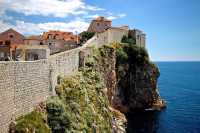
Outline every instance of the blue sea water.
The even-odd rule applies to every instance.
[[[130,120],[128,126],[128,132],[131,133],[200,133],[200,62],[156,62],[160,70],[161,75],[160,76],[158,82],[159,91],[162,98],[167,101],[167,108],[159,112],[152,112],[134,115]]]

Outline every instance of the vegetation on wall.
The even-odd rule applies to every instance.
[[[17,119],[16,123],[17,123],[15,131],[17,133],[34,133],[32,132],[37,133],[50,133],[50,130],[45,122],[45,114],[40,113],[35,111],[31,112],[30,114],[23,116],[18,119]]]
[[[53,133],[81,132],[89,133],[96,132],[102,132],[111,133],[112,131],[113,119],[113,115],[109,108],[109,103],[105,89],[105,84],[101,73],[100,73],[95,69],[98,61],[102,60],[102,63],[106,59],[99,59],[106,54],[103,48],[99,50],[94,50],[94,55],[87,59],[86,64],[84,68],[80,68],[80,70],[74,74],[67,77],[63,77],[59,76],[57,80],[58,82],[56,89],[57,96],[49,98],[46,103],[46,109],[47,123],[49,127]],[[29,124],[29,122],[26,124],[22,125],[19,130],[26,128]],[[32,111],[28,116],[35,117]],[[19,126],[20,122],[19,124],[17,120],[17,126]],[[26,116],[21,119],[24,121],[24,119]],[[32,126],[35,127],[35,125]]]

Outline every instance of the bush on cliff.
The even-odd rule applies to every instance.
[[[135,45],[135,39],[131,38],[132,37],[123,36],[121,42],[123,43],[127,43],[133,45]]]
[[[140,66],[145,64],[149,62],[149,58],[148,53],[145,48],[136,46],[137,45],[125,44],[117,44],[119,45],[116,49],[116,66],[118,66],[124,64],[132,64]],[[112,47],[115,47],[116,44],[112,44],[115,45]]]
[[[50,130],[45,122],[43,114],[42,114],[38,112],[34,111],[29,114],[21,117],[15,122],[17,122],[16,127],[16,133],[34,133],[32,132],[39,133],[50,133]]]
[[[70,120],[70,117],[66,112],[63,104],[61,100],[57,97],[54,97],[50,99],[47,102],[47,119],[49,127],[51,128],[53,133],[60,132],[65,132],[69,129],[70,129],[71,124],[69,118]]]
[[[56,91],[60,97],[50,100],[53,102],[47,102],[47,108],[48,118],[49,124],[52,130],[63,127],[63,131],[80,132],[98,132],[103,131],[108,133],[112,131],[111,123],[112,117],[112,113],[108,109],[108,100],[103,92],[104,86],[103,81],[99,73],[95,71],[90,67],[81,68],[80,71],[74,75],[69,77],[64,77],[60,79],[60,84],[57,88]],[[67,114],[65,118],[67,121],[63,125],[60,123],[63,123],[61,119],[57,119],[58,116],[64,118],[65,114]],[[54,122],[54,125],[49,123],[52,123],[52,118]],[[55,114],[55,111],[60,113]]]

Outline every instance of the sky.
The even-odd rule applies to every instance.
[[[200,61],[200,0],[0,0],[0,33],[10,28],[12,28],[25,35],[29,35],[40,34],[45,31],[52,30],[57,30],[79,32],[87,30],[89,24],[92,19],[98,16],[104,16],[112,20],[114,26],[127,25],[131,28],[139,29],[145,32],[147,36],[146,46],[152,61]]]

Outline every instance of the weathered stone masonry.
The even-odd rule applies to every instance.
[[[34,106],[40,102],[45,100],[49,95],[49,75],[48,64],[47,60],[39,60],[41,61],[29,62],[6,62],[0,63],[0,117],[0,132],[2,133],[6,133],[7,127],[11,120],[17,117],[27,113],[31,111]]]
[[[8,128],[8,124],[12,121],[11,120],[16,118],[33,110],[34,107],[39,103],[46,100],[46,98],[54,94],[54,89],[57,83],[57,76],[60,75],[67,74],[73,71],[78,70],[79,64],[79,49],[75,49],[70,51],[65,52],[52,56],[48,59],[44,60],[33,61],[23,62],[1,62],[0,65],[0,123],[0,133],[6,133]]]

